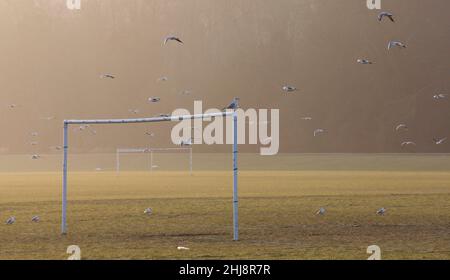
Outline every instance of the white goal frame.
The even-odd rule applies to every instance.
[[[177,151],[189,151],[189,171],[192,176],[193,170],[193,155],[192,146],[188,147],[158,148],[116,148],[116,173],[119,174],[121,166],[120,157],[123,154],[149,154],[149,160],[148,165],[149,163],[148,169],[153,173],[154,161],[154,152]]]
[[[239,239],[238,220],[238,167],[237,163],[238,151],[238,136],[237,138],[238,127],[237,123],[238,117],[236,111],[229,111],[218,113],[202,114],[178,116],[169,116],[150,118],[122,119],[106,119],[74,120],[64,120],[63,125],[63,163],[62,186],[62,211],[61,232],[63,235],[67,234],[67,205],[68,171],[68,133],[70,125],[84,125],[107,124],[120,124],[143,123],[168,122],[170,121],[177,122],[187,120],[221,117],[233,116],[233,240],[237,241]]]

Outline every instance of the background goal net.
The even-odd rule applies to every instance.
[[[141,171],[145,170],[151,172],[159,170],[181,171],[188,170],[192,175],[193,167],[193,159],[192,146],[188,147],[168,148],[120,148],[116,150],[116,172],[119,173],[122,171]]]

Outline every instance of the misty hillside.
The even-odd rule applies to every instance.
[[[394,13],[395,22],[377,20],[378,11],[367,9],[365,1],[295,0],[264,1],[156,0],[82,0],[81,10],[68,10],[64,0],[0,1],[0,129],[0,153],[47,153],[62,142],[62,120],[72,118],[119,118],[167,114],[178,108],[193,109],[193,100],[203,100],[203,108],[222,108],[238,95],[244,108],[280,108],[281,125],[280,132],[281,152],[450,152],[450,142],[435,146],[433,138],[450,137],[450,97],[437,100],[432,96],[439,93],[450,93],[450,22],[448,0],[407,0],[383,1],[383,9]],[[97,135],[71,130],[71,152],[110,152],[117,147],[170,146],[170,124],[96,127]],[[197,151],[230,151],[228,146],[200,146]],[[167,35],[178,35],[185,44],[170,43],[164,46],[163,41]],[[407,49],[394,48],[388,51],[387,44],[391,39],[406,43]],[[299,88],[297,92],[287,95],[281,89],[285,84]],[[403,148],[399,145],[406,140],[414,141],[418,146]],[[395,132],[395,127],[401,123],[408,124],[408,131]],[[356,62],[360,57],[373,61],[373,65],[361,65]],[[319,137],[313,137],[313,131],[319,127],[327,131]],[[152,96],[160,97],[162,101],[153,105],[146,100]],[[101,79],[100,74],[113,73],[117,79]],[[256,147],[244,147],[243,151],[256,151]],[[150,139],[146,134],[149,130],[157,135]],[[169,78],[165,83],[157,80],[164,76]],[[311,121],[302,121],[305,116],[313,117]],[[188,89],[191,95],[179,94]],[[135,109],[139,109],[139,114],[131,113]]]

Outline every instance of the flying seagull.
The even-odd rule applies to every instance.
[[[239,108],[239,101],[240,99],[236,97],[233,100],[227,107],[223,108],[223,110],[225,110],[230,109],[235,110]]]
[[[13,216],[9,218],[8,218],[5,223],[5,224],[10,225],[14,224],[16,222],[16,218]]]
[[[161,76],[158,80],[158,82],[163,82],[168,81],[168,77],[164,76],[162,78]]]
[[[178,245],[177,250],[190,250],[190,248],[181,246],[179,246]]]
[[[10,104],[7,106],[11,109],[14,109],[18,107],[18,105],[16,104]]]
[[[40,156],[36,154],[34,156],[33,154],[31,158],[32,160],[36,160],[40,159]]]
[[[153,212],[151,208],[148,208],[144,210],[144,214],[149,216],[152,215]]]
[[[147,132],[145,133],[147,136],[154,137],[155,135],[155,133],[151,132]]]
[[[152,103],[156,103],[160,101],[161,99],[158,97],[150,97],[149,96],[148,101]]]
[[[436,145],[440,145],[444,143],[447,139],[448,138],[440,138],[442,139],[433,138],[433,140]]]
[[[36,223],[40,222],[40,217],[38,216],[33,216],[31,220],[31,221]]]
[[[406,48],[406,45],[404,43],[397,41],[389,41],[388,46],[388,50],[389,50],[394,47],[397,47]]]
[[[395,21],[393,17],[393,14],[388,12],[381,12],[378,16],[378,20],[381,22],[385,16],[386,17],[389,18],[392,22],[396,22]]]
[[[398,131],[403,130],[407,131],[408,130],[408,126],[405,124],[400,124],[396,126],[395,130]]]
[[[387,210],[383,207],[384,208],[382,208],[378,210],[377,210],[376,214],[382,216],[384,216],[385,215]]]
[[[289,92],[293,92],[297,91],[297,88],[293,86],[286,85],[282,87],[282,90],[289,93]]]
[[[325,132],[325,130],[323,129],[319,129],[321,128],[317,129],[314,131],[314,137],[318,136],[320,134]]]
[[[326,209],[322,207],[316,212],[316,215],[324,215],[326,213]]]
[[[101,74],[100,77],[102,79],[115,79],[115,76],[111,74]]]
[[[406,141],[401,144],[402,147],[411,146],[416,146],[416,143],[411,141]]]
[[[366,59],[357,59],[357,63],[365,65],[372,64],[374,63]]]
[[[437,100],[444,99],[448,97],[448,94],[437,94],[432,97]]]
[[[164,45],[165,45],[170,41],[175,41],[179,43],[183,44],[183,41],[179,38],[175,36],[169,36],[165,38],[164,41]]]
[[[192,146],[192,139],[188,139],[186,140],[182,140],[180,144],[180,146],[184,147],[185,146]]]

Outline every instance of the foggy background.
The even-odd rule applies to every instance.
[[[191,0],[83,0],[81,10],[68,10],[65,0],[0,0],[0,154],[52,153],[52,146],[62,145],[62,120],[73,118],[111,118],[144,117],[170,113],[177,108],[193,109],[193,100],[203,100],[203,108],[223,108],[236,96],[240,97],[242,108],[280,108],[280,152],[450,152],[450,144],[435,145],[431,139],[450,136],[450,99],[434,100],[433,94],[450,92],[450,24],[448,0],[382,0],[382,9],[394,13],[396,22],[376,20],[379,11],[367,9],[365,0],[334,1],[330,0],[227,1]],[[149,124],[95,127],[97,134],[70,130],[71,153],[112,152],[118,147],[171,147],[170,129],[174,124]],[[229,146],[202,146],[195,147],[196,152],[229,151]],[[399,40],[408,45],[407,49],[387,50],[388,40]],[[171,42],[164,46],[163,41],[167,35],[177,35],[184,41],[183,45]],[[300,90],[286,95],[280,88],[285,85],[292,85]],[[401,123],[409,125],[409,132],[395,132],[395,126]],[[416,141],[417,147],[401,148],[400,144],[407,140]],[[360,57],[373,61],[374,65],[361,65],[355,62]],[[103,72],[117,75],[115,80],[98,78]],[[312,135],[316,128],[327,129],[326,133],[317,138]],[[161,103],[151,104],[146,100],[152,96],[161,97]],[[241,151],[258,152],[259,147],[242,146]],[[144,135],[147,131],[155,132],[155,138]],[[193,91],[186,97],[179,93],[185,90]],[[140,114],[129,113],[129,109],[140,109]],[[312,121],[301,121],[304,116],[312,116]],[[165,82],[157,82],[163,76],[170,78]],[[39,132],[37,137],[30,136],[32,132]]]

